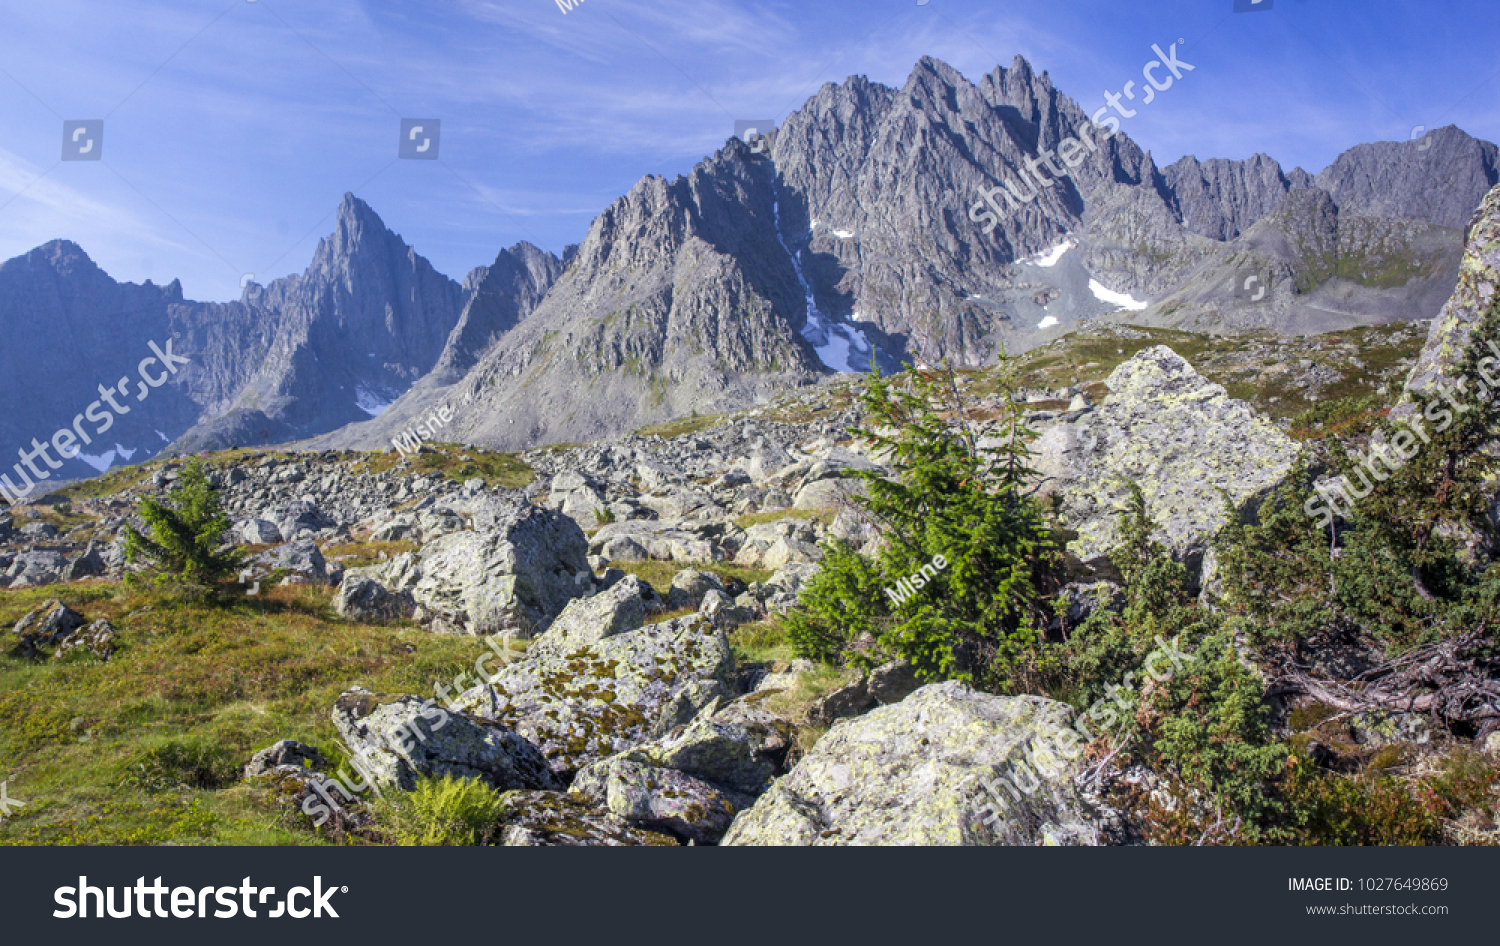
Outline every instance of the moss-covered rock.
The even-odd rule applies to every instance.
[[[692,615],[605,638],[567,654],[544,650],[500,670],[492,682],[467,691],[457,698],[457,708],[515,730],[537,745],[560,776],[569,777],[587,763],[611,756],[688,722],[715,700],[727,700],[733,692],[734,659],[728,640],[712,620]]]
[[[397,696],[356,689],[343,693],[333,708],[333,722],[358,760],[363,775],[379,785],[392,785],[406,791],[414,790],[418,775],[478,778],[499,789],[555,789],[561,787],[539,750],[522,736],[490,723],[471,719],[414,696]]]
[[[1080,754],[1070,760],[1053,747],[1070,744],[1072,712],[1066,705],[1035,697],[1003,697],[979,693],[953,681],[923,687],[900,702],[836,724],[793,769],[734,821],[724,845],[1023,845],[1092,843],[1095,815],[1074,789],[1072,779],[1083,768]],[[998,803],[987,786],[1024,772],[1022,783],[1036,786]]]
[[[508,846],[677,846],[678,842],[670,836],[629,825],[586,796],[542,791],[515,791],[504,796],[502,820],[501,843]]]
[[[592,764],[580,772],[570,791],[588,798],[627,823],[700,843],[717,843],[727,830],[741,807],[733,796],[706,782],[674,769],[660,767],[638,759],[634,751]]]
[[[1059,496],[1061,519],[1076,535],[1067,550],[1085,562],[1100,562],[1118,542],[1118,519],[1132,481],[1139,486],[1159,531],[1154,537],[1180,559],[1195,564],[1225,523],[1224,495],[1238,508],[1252,507],[1286,479],[1298,452],[1297,444],[1244,403],[1230,398],[1222,386],[1208,381],[1168,347],[1160,345],[1147,348],[1117,367],[1107,381],[1111,393],[1105,403],[1072,423],[1054,425],[1037,443],[1036,469],[1054,479],[1042,488]]]
[[[1436,396],[1437,386],[1443,383],[1451,385],[1458,379],[1453,366],[1468,345],[1471,330],[1482,318],[1500,284],[1500,185],[1488,192],[1475,214],[1466,231],[1466,246],[1454,292],[1430,327],[1427,342],[1406,382],[1405,395],[1407,399],[1425,401]],[[1480,379],[1466,379],[1471,386]]]

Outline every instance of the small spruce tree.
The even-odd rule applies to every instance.
[[[130,525],[125,526],[125,556],[131,564],[144,560],[155,583],[162,585],[183,583],[201,588],[211,586],[232,576],[243,562],[239,549],[222,552],[216,550],[231,523],[221,506],[218,494],[200,460],[195,458],[188,461],[165,502],[149,496],[141,500],[139,514],[147,526],[149,536]]]
[[[898,472],[894,479],[875,471],[852,471],[867,489],[856,501],[883,528],[882,548],[869,560],[837,542],[827,548],[824,566],[802,594],[803,606],[788,615],[789,636],[801,655],[862,666],[895,656],[910,661],[924,679],[953,679],[996,688],[1012,687],[1037,654],[1044,617],[1037,601],[1060,568],[1046,509],[1031,495],[1037,474],[1028,466],[1031,432],[1012,398],[1014,363],[1001,355],[1001,447],[980,446],[967,417],[953,373],[908,369],[897,386],[874,366],[861,401],[868,427],[851,430]],[[899,580],[925,574],[919,589],[896,602]],[[858,645],[872,638],[877,648]]]

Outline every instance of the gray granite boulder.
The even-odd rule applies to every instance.
[[[1224,388],[1205,379],[1171,349],[1158,345],[1139,353],[1116,368],[1107,381],[1111,393],[1103,405],[1073,422],[1054,425],[1037,441],[1034,468],[1050,479],[1041,491],[1059,495],[1061,521],[1078,535],[1067,544],[1068,551],[1087,563],[1102,563],[1118,542],[1119,513],[1129,495],[1127,481],[1139,485],[1158,531],[1153,537],[1192,569],[1226,522],[1224,493],[1240,511],[1251,510],[1286,478],[1299,451],[1297,443],[1243,402],[1229,398]]]
[[[697,605],[711,591],[725,592],[726,588],[722,580],[715,574],[690,568],[679,571],[673,578],[667,594],[667,602],[669,607],[674,609]]]
[[[551,625],[530,647],[527,654],[535,659],[543,656],[558,657],[577,651],[610,637],[638,629],[644,625],[646,616],[646,602],[643,596],[644,583],[635,575],[627,575],[592,596],[572,599]]]
[[[396,696],[357,689],[342,693],[332,712],[333,723],[361,762],[367,776],[378,785],[393,785],[405,791],[415,789],[417,776],[477,778],[497,788],[555,790],[561,786],[537,748],[517,733],[448,711],[429,700],[424,701],[414,696]]]
[[[572,599],[592,594],[597,584],[587,560],[589,543],[575,521],[559,513],[529,504],[509,504],[503,514],[493,514],[493,524],[482,531],[467,530],[444,536],[426,545],[416,557],[399,556],[384,568],[385,586],[393,592],[409,592],[420,607],[416,618],[438,631],[484,635],[510,630],[528,638],[542,632]]]
[[[586,797],[626,823],[650,830],[665,832],[683,840],[699,843],[715,843],[724,835],[740,809],[733,797],[715,786],[679,771],[636,761],[627,755],[594,763],[581,772],[570,789],[572,793]]]
[[[724,839],[724,845],[1024,845],[1096,843],[1095,815],[1073,786],[1073,778],[1082,770],[1081,748],[1069,740],[1073,711],[1065,705],[1037,697],[1004,697],[979,693],[954,681],[924,687],[900,702],[836,724],[791,770],[739,816]],[[1031,790],[996,806],[987,787],[1018,773],[1037,774]],[[1066,745],[1074,746],[1073,759],[1051,747]],[[1036,766],[1040,746],[1049,765]]]
[[[311,533],[317,533],[324,530],[337,528],[339,523],[316,505],[305,500],[300,500],[288,504],[276,519],[276,527],[283,539],[289,541],[297,539],[304,530]]]
[[[678,841],[671,836],[629,824],[586,795],[545,791],[515,791],[505,795],[500,844],[507,846],[678,846]]]
[[[249,519],[239,525],[239,537],[247,544],[265,544],[269,545],[281,543],[283,539],[282,533],[276,524],[267,519]]]
[[[504,667],[491,682],[464,692],[457,698],[456,708],[520,733],[538,746],[559,775],[567,778],[588,763],[622,752],[690,721],[712,702],[728,700],[734,688],[734,656],[722,631],[704,617],[689,616],[617,634],[575,650],[558,653],[549,648]]]
[[[249,580],[255,581],[272,576],[278,572],[285,572],[284,577],[279,580],[286,584],[322,584],[328,581],[328,566],[319,548],[313,541],[304,539],[287,543],[268,549],[249,559],[246,564]]]
[[[367,622],[407,619],[413,615],[416,605],[409,593],[396,593],[388,590],[377,580],[378,569],[353,569],[345,573],[333,600],[334,611],[347,620]]]

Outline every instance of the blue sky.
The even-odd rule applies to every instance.
[[[554,0],[408,2],[339,0],[50,0],[9,6],[0,53],[0,258],[10,258],[56,237],[75,240],[117,280],[182,280],[189,299],[236,299],[244,272],[263,281],[304,269],[343,192],[354,191],[436,267],[456,279],[522,238],[554,251],[583,237],[593,217],[645,174],[680,175],[725,142],[737,119],[784,118],[823,84],[858,74],[899,87],[923,54],[947,61],[972,81],[1020,53],[1089,111],[1140,73],[1152,45],[1184,40],[1177,57],[1197,67],[1123,127],[1164,166],[1182,156],[1243,158],[1259,150],[1315,173],[1353,143],[1408,138],[1414,125],[1457,125],[1477,137],[1500,141],[1500,20],[1491,1],[1274,0],[1270,11],[1234,14],[1234,0],[929,0],[811,0],[802,4],[740,0],[581,0],[565,15]],[[400,119],[436,117],[442,121],[440,161],[396,160]],[[60,161],[63,119],[105,119],[103,161]]]

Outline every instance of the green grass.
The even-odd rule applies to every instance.
[[[766,581],[775,573],[769,570],[736,566],[722,562],[702,563],[688,563],[649,561],[627,562],[610,562],[608,567],[618,568],[641,579],[664,594],[678,572],[689,568],[702,572],[715,574],[724,579],[734,579],[747,584]]]
[[[772,664],[778,662],[791,662],[796,656],[780,616],[772,614],[763,620],[735,628],[728,636],[738,662],[751,664]]]
[[[754,525],[793,519],[831,524],[836,516],[836,510],[809,510],[789,508],[785,509],[746,514],[738,517],[733,521],[741,528],[747,528]]]
[[[717,424],[723,418],[722,414],[700,415],[695,414],[663,423],[640,428],[634,433],[644,437],[657,436],[668,439],[700,432]]]
[[[521,489],[533,481],[536,473],[516,456],[453,443],[424,442],[424,450],[411,461],[417,471],[428,475],[437,474],[459,483],[475,478],[483,479],[489,488]],[[393,450],[380,453],[367,454],[353,466],[352,473],[380,474],[395,469],[406,457]]]
[[[383,542],[359,542],[324,546],[321,550],[328,562],[338,558],[346,569],[362,567],[381,563],[406,552],[418,550],[421,546],[415,542],[402,540]],[[385,552],[385,558],[381,558],[380,552]]]
[[[121,649],[107,665],[83,659],[34,663],[4,653],[0,659],[0,780],[7,780],[9,794],[28,803],[0,825],[0,844],[310,844],[322,839],[293,819],[262,789],[238,781],[238,771],[254,752],[286,737],[315,745],[336,764],[344,755],[328,714],[338,694],[355,683],[377,691],[432,695],[434,682],[451,680],[486,649],[479,639],[433,635],[408,624],[373,626],[344,623],[330,611],[331,590],[300,586],[264,588],[257,598],[235,598],[225,607],[189,606],[105,584],[92,583],[0,592],[0,624],[9,625],[50,597],[57,597],[89,619],[108,618],[121,634]]]

